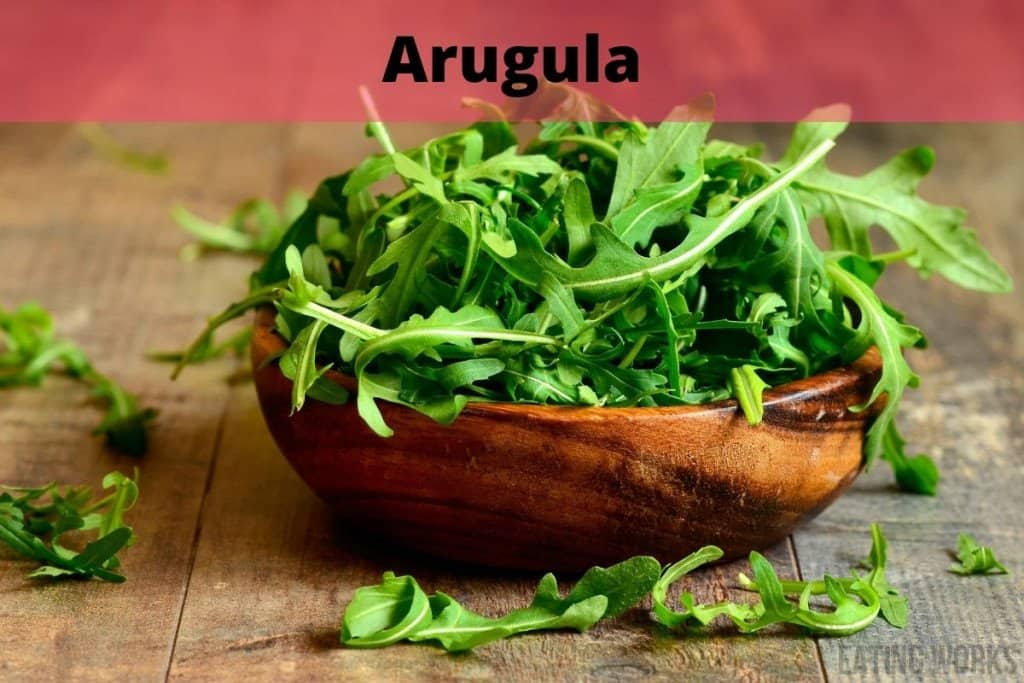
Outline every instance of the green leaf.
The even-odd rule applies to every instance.
[[[649,186],[637,190],[634,199],[620,212],[615,215],[610,221],[613,232],[626,244],[631,247],[639,246],[647,247],[656,228],[676,223],[689,213],[703,183],[703,169],[695,164],[679,170],[684,177],[677,182],[661,185]]]
[[[0,541],[27,559],[40,563],[40,567],[29,574],[29,578],[93,578],[113,582],[122,582],[126,578],[115,571],[120,564],[116,553],[133,544],[135,537],[131,528],[125,525],[123,514],[134,505],[138,497],[137,476],[133,479],[115,471],[106,475],[103,480],[103,487],[114,491],[95,501],[87,487],[60,486],[53,484],[32,488],[5,488],[8,492],[0,494]],[[62,536],[71,530],[87,537],[95,531],[95,536],[79,553],[64,546]]]
[[[146,152],[124,144],[108,131],[103,125],[93,122],[83,122],[77,124],[76,128],[78,132],[93,150],[110,161],[128,169],[156,175],[165,175],[171,166],[166,154]]]
[[[903,390],[918,381],[902,357],[906,347],[924,345],[922,335],[873,292],[887,263],[902,260],[979,289],[1002,290],[1009,282],[965,228],[959,210],[929,205],[916,195],[917,182],[933,163],[929,150],[911,150],[861,179],[833,174],[824,161],[849,116],[834,108],[798,125],[786,154],[775,164],[760,161],[762,146],[707,139],[709,125],[701,104],[677,109],[657,127],[618,119],[612,110],[579,95],[559,93],[561,120],[543,121],[535,138],[520,146],[506,121],[481,122],[398,153],[384,124],[372,121],[366,129],[384,148],[346,173],[324,179],[306,205],[296,200],[280,211],[264,199],[252,202],[220,225],[200,224],[197,231],[268,255],[250,281],[250,295],[214,318],[192,346],[176,357],[182,365],[216,355],[215,330],[256,306],[277,305],[276,330],[291,348],[280,360],[281,371],[293,380],[296,407],[308,397],[340,403],[348,394],[321,374],[326,366],[356,378],[360,413],[378,434],[391,434],[378,404],[383,400],[450,423],[469,401],[527,402],[582,406],[667,406],[705,403],[736,396],[751,423],[762,419],[762,390],[849,364],[874,345],[883,353],[883,377],[862,410],[886,398],[864,446],[868,466],[880,453],[892,466],[902,489],[934,494],[938,473],[926,455],[906,456],[894,422]],[[28,317],[6,325],[0,349],[0,386],[39,383],[54,363],[73,376],[86,376],[88,360]],[[844,578],[832,593],[843,616],[872,596]],[[693,605],[693,621],[724,615],[752,622],[757,618],[744,607]],[[889,230],[901,249],[874,255],[867,235],[874,223]],[[834,247],[827,255],[812,239],[808,220],[823,215]],[[126,412],[111,434],[139,435],[145,411]],[[828,595],[824,579],[813,588]]]
[[[990,547],[979,545],[974,537],[969,534],[961,533],[958,537],[958,551],[956,555],[958,563],[950,566],[949,571],[962,575],[1009,574],[1009,570],[996,559],[994,552]]]
[[[566,629],[586,631],[602,619],[617,616],[637,603],[649,593],[660,573],[660,564],[652,557],[635,557],[606,569],[597,567],[587,571],[565,598],[559,595],[556,577],[547,573],[539,582],[531,604],[499,618],[487,618],[466,609],[451,597],[439,592],[428,599],[413,579],[386,573],[382,585],[358,589],[343,618],[341,639],[345,645],[359,647],[380,647],[405,639],[415,642],[433,641],[449,652],[464,651],[514,635],[543,630]],[[429,610],[425,612],[424,603],[429,603]]]
[[[416,189],[425,196],[430,198],[441,204],[447,203],[447,198],[444,192],[444,186],[440,179],[433,175],[423,166],[401,153],[396,152],[391,155],[395,170],[399,175],[411,182]]]
[[[873,543],[871,555],[866,562],[873,571],[866,577],[835,578],[827,575],[822,579],[811,581],[780,580],[771,564],[760,553],[750,553],[753,580],[740,573],[738,579],[741,587],[758,593],[759,601],[753,604],[724,601],[710,605],[697,605],[692,593],[684,592],[679,596],[683,611],[675,611],[669,607],[666,596],[670,585],[700,565],[721,558],[721,551],[713,547],[704,548],[666,570],[653,590],[655,620],[669,627],[706,626],[720,616],[726,616],[743,633],[753,633],[772,625],[781,623],[794,625],[814,634],[832,636],[848,636],[870,626],[880,613],[894,626],[903,627],[906,622],[906,601],[885,579],[885,539],[878,525],[872,525]],[[832,611],[813,610],[810,600],[812,596],[826,596],[832,603]]]
[[[347,197],[353,197],[368,189],[376,183],[395,173],[395,162],[391,155],[378,154],[366,157],[352,172],[343,186],[342,194]]]
[[[439,593],[430,599],[436,615],[431,624],[408,638],[413,642],[436,641],[448,652],[464,651],[514,635],[544,630],[571,629],[581,632],[588,630],[601,619],[607,608],[607,598],[600,594],[571,604],[562,612],[553,612],[543,608],[530,607],[514,611],[499,619],[489,619],[468,611],[447,595]]]
[[[940,475],[937,467],[932,459],[926,454],[921,454],[911,457],[906,456],[904,450],[905,443],[900,435],[894,421],[889,426],[883,440],[881,455],[883,459],[891,465],[898,485],[900,489],[907,492],[933,496],[936,495]]]
[[[141,456],[148,446],[146,423],[156,416],[156,411],[150,408],[141,408],[136,397],[112,380],[95,370],[83,352],[71,341],[54,337],[52,317],[36,304],[29,303],[9,312],[0,307],[0,388],[23,385],[38,385],[46,375],[60,371],[89,387],[92,395],[105,405],[105,415],[93,433],[105,435],[109,444],[115,449],[130,455]]]
[[[930,147],[917,147],[904,151],[885,164],[859,178],[832,172],[822,164],[813,169],[799,180],[797,188],[809,218],[824,216],[834,249],[848,250],[870,259],[872,255],[868,232],[873,225],[879,225],[886,230],[901,249],[909,251],[908,262],[923,275],[937,272],[965,288],[988,292],[1006,292],[1011,290],[1010,278],[977,241],[976,234],[963,226],[965,214],[961,209],[931,204],[917,195],[917,185],[934,165],[934,153]],[[803,122],[796,126],[790,146],[781,163],[788,164],[823,134],[834,136],[846,125]]]
[[[580,265],[583,259],[589,252],[592,245],[590,233],[591,227],[596,221],[590,192],[585,181],[579,177],[572,177],[568,183],[564,199],[563,219],[565,227],[568,246],[567,259],[568,264],[572,266]],[[498,255],[508,259],[514,255],[514,252]]]
[[[317,381],[321,379],[323,373],[327,368],[317,369],[316,362],[317,344],[322,333],[327,327],[327,323],[322,320],[315,320],[297,335],[285,353],[281,363],[282,371],[291,370],[291,374],[285,373],[293,382],[292,397],[292,412],[300,410],[304,403],[306,394]]]
[[[455,171],[454,181],[462,181],[484,179],[500,182],[507,182],[516,175],[534,176],[558,174],[562,172],[562,166],[556,161],[544,155],[535,154],[527,155],[521,155],[517,153],[516,147],[512,146],[499,153],[469,167],[461,167]]]
[[[544,297],[550,312],[562,324],[562,332],[567,342],[573,340],[579,333],[584,325],[583,315],[575,300],[571,291],[555,278],[546,274],[542,276],[538,292]]]
[[[123,526],[109,532],[88,544],[83,551],[72,559],[72,565],[83,570],[89,570],[102,567],[133,538],[132,529]]]
[[[391,572],[384,572],[381,584],[357,589],[343,616],[341,635],[341,642],[349,647],[362,648],[382,647],[407,638],[432,621],[429,600],[412,576],[397,577]]]
[[[667,595],[670,586],[700,566],[719,560],[724,554],[722,550],[715,546],[705,546],[665,569],[652,588],[652,594],[654,606],[655,620],[662,624],[671,628],[679,627],[689,621],[692,617],[692,609],[677,613],[668,606]]]
[[[186,259],[200,255],[203,251],[216,250],[243,253],[268,254],[276,247],[292,221],[305,210],[307,203],[306,197],[300,192],[292,192],[286,197],[282,210],[278,210],[269,200],[257,198],[247,199],[236,206],[231,215],[222,222],[216,223],[203,219],[182,206],[175,206],[171,212],[172,219],[183,229],[197,239],[197,243],[184,248],[181,255]]]
[[[744,365],[731,370],[729,383],[732,394],[739,404],[749,424],[754,425],[760,424],[763,418],[764,411],[762,398],[763,391],[770,386],[758,376],[754,367],[749,365]]]
[[[539,588],[531,607],[538,607],[554,612],[563,612],[573,605],[598,596],[606,596],[607,606],[602,616],[606,618],[616,617],[635,605],[652,590],[661,573],[661,565],[655,558],[648,556],[637,556],[607,568],[592,567],[584,574],[565,598],[559,598],[557,591],[543,590]],[[545,578],[551,577],[543,587],[550,588],[554,580],[552,575],[548,574]]]
[[[883,449],[883,442],[897,411],[903,391],[909,386],[916,386],[919,380],[906,361],[903,355],[903,348],[916,345],[923,339],[919,330],[903,323],[891,314],[870,287],[834,261],[829,261],[826,266],[828,274],[841,294],[854,303],[859,311],[861,320],[857,330],[858,334],[877,346],[882,357],[883,367],[881,376],[867,401],[851,410],[864,410],[884,393],[887,397],[885,406],[875,420],[869,431],[865,447],[866,467],[870,466]]]
[[[414,316],[395,329],[368,340],[362,346],[354,361],[356,376],[360,383],[357,399],[360,414],[377,433],[389,437],[393,432],[386,426],[374,401],[377,397],[393,400],[395,389],[378,383],[364,385],[364,381],[373,381],[367,369],[380,354],[395,353],[409,360],[424,354],[436,353],[436,347],[449,346],[455,351],[472,352],[474,340],[495,340],[511,342],[548,344],[557,343],[554,338],[544,335],[506,330],[495,313],[479,306],[466,306],[454,312],[439,307],[429,318]],[[455,404],[456,414],[463,406]]]
[[[435,215],[387,246],[382,255],[372,263],[367,275],[374,276],[394,267],[394,271],[388,279],[388,285],[381,297],[381,304],[383,312],[382,324],[389,327],[396,325],[407,317],[422,289],[426,275],[423,269],[425,263],[430,256],[433,248],[447,224]]]
[[[655,186],[677,182],[680,169],[696,165],[700,157],[701,146],[710,128],[710,122],[699,120],[669,121],[665,122],[650,132],[645,142],[633,131],[627,135],[620,151],[613,190],[605,220],[609,221],[616,217],[628,204],[635,200],[638,191]],[[672,115],[680,113],[677,109]]]
[[[314,284],[326,289],[332,288],[332,278],[326,258],[323,252],[318,244],[310,244],[302,251],[302,270],[308,280]]]
[[[898,628],[906,627],[908,616],[907,600],[894,587],[889,584],[886,576],[888,544],[880,525],[876,523],[871,525],[872,545],[868,557],[861,563],[871,570],[865,579],[879,596],[880,608],[883,617],[892,625]]]

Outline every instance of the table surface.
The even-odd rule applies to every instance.
[[[1024,670],[1024,506],[1021,501],[1024,300],[1019,293],[998,297],[968,293],[897,267],[888,276],[882,291],[930,335],[931,348],[911,355],[924,383],[906,397],[901,421],[911,446],[935,456],[944,477],[936,498],[898,494],[884,465],[863,476],[837,503],[768,554],[783,574],[813,576],[844,571],[869,549],[868,523],[881,522],[890,540],[890,579],[910,598],[910,625],[901,632],[881,622],[847,639],[814,639],[786,629],[748,638],[723,627],[706,636],[680,636],[656,628],[643,607],[583,634],[553,633],[509,639],[457,658],[420,645],[368,651],[343,649],[338,642],[339,617],[357,586],[375,583],[386,568],[415,574],[427,590],[443,590],[484,613],[499,613],[527,602],[538,577],[451,566],[350,538],[280,457],[262,422],[251,384],[226,382],[235,367],[229,359],[197,367],[171,383],[167,367],[146,360],[145,351],[182,347],[208,316],[243,292],[253,260],[229,254],[184,263],[178,252],[189,239],[170,222],[168,208],[180,202],[202,215],[222,216],[239,200],[255,195],[279,198],[290,188],[312,189],[319,178],[347,166],[373,148],[355,125],[114,125],[113,134],[130,145],[167,152],[172,168],[162,177],[130,171],[97,154],[72,125],[0,126],[0,303],[7,307],[34,298],[54,312],[61,332],[79,341],[97,365],[161,411],[152,429],[150,453],[140,460],[112,453],[88,433],[99,418],[83,388],[56,376],[41,388],[0,391],[0,483],[97,482],[111,468],[141,471],[141,501],[130,517],[140,542],[121,556],[129,580],[120,586],[93,582],[32,583],[24,578],[31,566],[0,551],[0,679],[219,679],[244,674],[252,679],[333,678],[348,680],[614,680],[641,677],[676,681],[685,674],[724,680],[821,680],[977,677],[1004,680]],[[842,170],[862,171],[906,145],[931,142],[940,162],[923,191],[931,199],[966,206],[981,240],[1020,282],[1024,275],[1020,217],[1024,212],[1024,125],[860,126],[843,139],[831,163]],[[1014,576],[961,578],[946,572],[959,531],[969,531],[997,549]],[[689,585],[704,599],[734,594],[739,562],[697,573]],[[427,131],[411,124],[395,132],[399,142],[414,143]],[[761,128],[777,145],[781,130]],[[749,138],[754,131],[742,127],[730,132]]]

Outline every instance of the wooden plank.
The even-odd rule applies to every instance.
[[[145,360],[147,349],[181,346],[202,323],[207,307],[243,290],[244,264],[222,259],[214,265],[180,263],[177,253],[187,239],[168,219],[167,209],[178,200],[215,213],[226,212],[238,197],[275,188],[277,141],[274,129],[264,127],[118,126],[114,132],[127,142],[170,152],[173,168],[169,177],[153,177],[129,171],[97,156],[71,126],[0,126],[0,299],[6,307],[35,298],[53,311],[61,331],[79,342],[96,364],[162,412],[152,429],[150,453],[140,460],[111,453],[90,432],[102,414],[86,403],[86,391],[68,380],[52,377],[43,388],[0,391],[0,483],[37,484],[52,480],[98,484],[103,473],[113,468],[141,470],[141,503],[128,516],[139,536],[139,544],[122,554],[127,583],[73,582],[34,584],[23,577],[33,566],[0,550],[0,679],[161,680],[165,677],[187,581],[199,512],[228,392],[224,366],[199,368],[177,383],[168,382],[168,368]]]
[[[762,638],[677,637],[655,627],[643,608],[585,634],[545,634],[498,642],[467,656],[449,657],[428,646],[401,646],[375,651],[344,650],[338,642],[338,622],[356,587],[377,582],[384,569],[414,574],[428,590],[444,590],[480,612],[496,615],[527,603],[539,577],[448,565],[352,536],[356,529],[341,528],[286,464],[267,434],[250,386],[236,388],[227,416],[212,485],[204,508],[195,566],[181,623],[170,677],[188,680],[219,680],[241,670],[255,679],[438,680],[473,678],[504,680],[600,680],[642,676],[658,680],[676,680],[684,674],[717,680],[820,680],[820,668],[813,641],[791,634]],[[284,186],[310,189],[318,179],[355,161],[368,149],[355,126],[305,125],[292,130]],[[737,593],[729,588],[742,562],[698,574],[689,586],[709,601]],[[794,575],[795,566],[787,544],[771,552],[776,564]],[[396,129],[398,144],[417,142],[427,131],[422,127]]]
[[[214,681],[241,669],[257,679],[342,677],[346,680],[446,680],[469,677],[505,680],[573,680],[641,674],[669,678],[685,673],[730,679],[816,680],[819,671],[812,641],[791,636],[762,638],[679,638],[656,628],[642,609],[584,635],[554,634],[525,637],[493,644],[469,656],[451,657],[424,646],[402,646],[376,651],[345,650],[338,642],[338,621],[355,588],[377,582],[383,570],[414,574],[428,590],[443,590],[481,612],[496,615],[527,603],[538,577],[451,566],[356,537],[353,530],[338,526],[281,457],[266,432],[254,396],[248,387],[239,389],[229,410],[213,483],[204,511],[200,542],[175,653],[172,678]],[[737,594],[727,588],[743,562],[699,574],[693,588],[708,600]],[[780,567],[793,564],[785,545],[771,554]]]
[[[209,308],[242,292],[246,264],[227,257],[183,266],[174,255],[183,240],[165,218],[168,205],[179,200],[214,217],[254,190],[273,193],[296,185],[310,190],[315,181],[371,148],[352,126],[306,126],[295,128],[220,126],[119,129],[119,134],[172,151],[173,175],[165,180],[130,174],[97,159],[65,127],[0,127],[0,251],[6,258],[0,277],[0,298],[7,306],[33,295],[55,311],[65,332],[79,339],[99,364],[165,412],[154,434],[154,450],[143,462],[143,500],[133,517],[142,541],[125,555],[127,585],[65,584],[35,588],[21,579],[27,565],[0,559],[0,677],[162,678],[184,594],[202,493],[224,408],[223,365],[193,370],[178,385],[165,382],[165,370],[140,359],[147,348],[173,346],[190,335]],[[652,629],[642,609],[584,635],[552,634],[501,642],[468,657],[450,658],[426,646],[359,652],[337,646],[337,620],[356,586],[375,582],[384,568],[415,573],[429,589],[447,590],[471,607],[494,615],[526,602],[537,577],[450,567],[351,538],[293,475],[266,435],[250,387],[234,389],[223,432],[171,673],[176,678],[217,679],[242,671],[260,678],[348,676],[352,680],[486,678],[550,680],[647,677],[673,679],[684,673],[721,678],[820,679],[812,641],[796,637],[681,639]],[[922,665],[926,675],[945,677],[971,672],[997,681],[1020,669],[1021,589],[1019,578],[960,578],[944,573],[957,530],[970,530],[994,545],[1012,568],[1021,567],[1021,513],[1014,475],[1021,465],[1022,298],[977,296],[897,270],[885,292],[931,334],[934,348],[913,358],[924,377],[923,391],[909,395],[904,423],[912,443],[937,455],[946,475],[940,499],[892,495],[884,467],[873,473],[795,539],[804,575],[843,570],[867,551],[867,523],[882,520],[892,541],[892,578],[912,598],[912,626],[903,634],[881,624],[851,639],[820,641],[830,678],[900,677],[898,667]],[[837,150],[846,170],[857,170],[908,143],[939,141],[940,163],[925,192],[969,207],[984,241],[1019,278],[1024,270],[1014,216],[1024,128],[1017,126],[867,128]],[[97,480],[105,470],[135,462],[109,453],[87,435],[97,414],[76,404],[84,393],[57,379],[43,389],[0,393],[0,481]],[[695,589],[711,600],[725,595],[735,568],[702,573]],[[777,564],[794,566],[784,547],[772,553]],[[415,142],[422,131],[399,131],[400,141]],[[282,160],[279,147],[287,136],[291,152]]]
[[[883,463],[815,521],[795,535],[795,545],[803,573],[818,576],[825,570],[842,571],[865,554],[870,544],[867,528],[871,522],[881,522],[890,540],[890,580],[908,595],[911,610],[909,627],[901,632],[881,623],[849,639],[820,641],[828,678],[847,680],[948,679],[967,675],[984,680],[1008,680],[1020,675],[1024,659],[1019,643],[1024,631],[1024,578],[1024,508],[1020,503],[1020,469],[1024,462],[1024,373],[1020,370],[1024,354],[1024,300],[1019,293],[996,297],[965,292],[936,278],[923,282],[906,269],[893,269],[882,293],[928,334],[932,347],[908,356],[922,377],[921,390],[907,392],[901,421],[912,452],[925,451],[935,456],[943,476],[938,498],[895,494],[888,467]],[[946,203],[965,205],[982,241],[1008,269],[1019,287],[1024,274],[1019,225],[1019,179],[1024,172],[1024,126],[1014,125],[878,126],[860,133],[856,167],[905,146],[930,141],[938,148],[939,164],[923,188],[925,195]],[[962,577],[946,572],[960,531],[972,532],[983,542],[995,546],[1002,561],[1017,572],[1013,577]]]

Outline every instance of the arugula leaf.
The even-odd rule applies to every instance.
[[[668,607],[667,594],[670,587],[682,577],[703,565],[719,560],[724,554],[722,550],[715,546],[705,546],[665,569],[654,585],[652,590],[655,618],[658,622],[671,628],[678,627],[686,623],[694,616],[693,602],[692,595],[684,595],[681,600],[684,604],[689,603],[687,610],[683,612],[677,612]],[[703,623],[708,623],[714,617],[710,617]],[[707,614],[702,614],[701,618],[705,618]]]
[[[648,132],[645,141],[634,130],[627,133],[618,155],[618,161],[612,194],[605,220],[610,221],[620,213],[627,205],[636,200],[638,191],[676,181],[680,169],[696,164],[700,158],[701,146],[710,128],[710,122],[699,120],[672,121],[673,118],[689,118],[689,114],[680,108],[671,113],[668,121]]]
[[[874,522],[871,526],[872,540],[872,546],[868,556],[861,564],[870,569],[866,579],[869,584],[879,594],[880,608],[883,617],[892,625],[901,629],[906,626],[908,613],[907,600],[892,586],[888,582],[886,577],[888,544],[880,525]]]
[[[590,192],[585,181],[582,177],[573,177],[569,182],[565,192],[563,219],[566,233],[567,245],[567,263],[572,266],[579,265],[592,246],[590,231],[591,227],[596,221]],[[510,258],[514,253],[499,255]]]
[[[848,250],[870,259],[872,255],[868,232],[871,225],[881,225],[902,249],[910,251],[907,261],[924,276],[936,271],[962,287],[988,292],[1006,292],[1011,290],[1010,278],[979,244],[974,232],[963,226],[964,212],[960,209],[931,204],[917,195],[917,186],[934,164],[934,153],[930,147],[916,147],[903,152],[872,172],[857,178],[829,171],[824,164],[818,165],[800,179],[796,186],[809,217],[824,216],[834,248]],[[807,145],[821,134],[823,123],[803,122],[795,127],[792,140],[782,163],[792,162]],[[842,131],[846,124],[826,124],[832,137]]]
[[[956,557],[958,563],[950,566],[949,571],[961,575],[1010,574],[1009,570],[996,559],[994,552],[990,547],[979,545],[974,537],[966,533],[961,533],[958,537],[958,550]]]
[[[366,273],[371,277],[394,267],[394,272],[389,278],[390,284],[381,298],[381,304],[385,313],[381,323],[390,326],[396,325],[407,317],[409,311],[420,292],[426,277],[423,267],[446,224],[439,216],[434,216],[387,246],[383,253],[374,261]]]
[[[124,524],[124,513],[133,507],[138,498],[137,475],[132,479],[116,471],[106,475],[102,481],[104,489],[112,489],[112,493],[93,501],[87,487],[50,484],[35,488],[4,487],[0,497],[0,540],[25,558],[38,562],[41,566],[30,574],[28,578],[95,578],[112,582],[123,582],[125,577],[116,571],[121,566],[116,553],[134,543],[135,537],[131,528]],[[66,548],[62,536],[69,531],[96,532],[96,537],[79,552]]]
[[[453,313],[440,307],[428,318],[414,316],[394,330],[382,334],[366,341],[356,356],[354,366],[357,378],[361,383],[357,398],[360,414],[379,435],[388,436],[393,432],[384,423],[379,411],[374,402],[375,394],[370,385],[367,391],[363,391],[362,380],[368,376],[367,369],[378,356],[385,353],[398,353],[410,361],[421,355],[435,353],[435,346],[449,345],[466,353],[472,353],[474,339],[484,339],[526,343],[559,344],[558,340],[545,335],[505,330],[500,320],[492,311],[476,306],[466,306]],[[457,409],[450,419],[457,415]]]
[[[548,574],[543,579],[531,606],[561,613],[572,605],[597,596],[604,596],[608,601],[602,617],[607,618],[616,617],[635,605],[652,590],[661,573],[661,566],[655,558],[648,556],[636,556],[608,568],[594,567],[588,569],[565,598],[558,597],[554,575]]]
[[[426,595],[411,576],[396,577],[393,572],[385,572],[379,585],[361,588],[357,590],[343,617],[341,638],[343,643],[350,647],[383,647],[408,637],[431,620],[430,605]]]
[[[163,175],[168,172],[170,164],[166,154],[145,152],[126,145],[119,140],[99,123],[91,122],[78,123],[76,128],[81,137],[98,153],[109,160],[126,168],[155,175]]]
[[[739,404],[749,424],[754,425],[760,424],[763,418],[763,390],[770,386],[758,376],[755,368],[749,365],[744,365],[730,370],[730,378],[729,383],[733,396]]]
[[[572,629],[582,632],[588,630],[601,619],[607,607],[607,598],[600,594],[571,604],[560,612],[532,606],[514,611],[499,619],[490,619],[466,610],[449,596],[439,592],[430,599],[434,618],[430,625],[408,637],[411,642],[436,641],[448,652],[464,651],[514,635],[543,630]]]
[[[670,586],[695,568],[722,557],[722,550],[709,545],[665,570],[653,591],[655,620],[671,628],[706,626],[719,617],[726,616],[742,633],[753,633],[776,624],[792,624],[817,635],[848,636],[869,626],[880,613],[894,626],[901,627],[906,624],[906,601],[885,580],[885,540],[879,527],[873,524],[872,531],[874,541],[870,561],[873,568],[868,577],[837,578],[826,575],[823,579],[812,581],[781,581],[770,563],[759,552],[751,552],[749,560],[753,573],[753,580],[740,573],[739,580],[741,587],[758,593],[759,601],[755,603],[736,603],[728,600],[709,605],[699,605],[691,593],[683,592],[679,599],[683,611],[676,611],[669,607],[666,596]],[[812,609],[810,602],[811,596],[827,596],[834,609],[827,612]]]
[[[697,166],[691,166],[685,169],[679,169],[684,178],[678,182],[637,189],[634,200],[609,221],[613,231],[623,242],[631,247],[638,245],[647,247],[656,228],[675,223],[687,215],[701,189],[703,181],[703,169]]]
[[[242,253],[269,254],[277,245],[288,228],[306,208],[307,201],[304,194],[294,191],[287,195],[280,210],[269,201],[261,198],[251,198],[240,203],[226,220],[220,223],[211,222],[196,215],[180,204],[171,210],[171,218],[184,230],[196,238],[197,242],[182,249],[182,257],[190,261],[208,251],[226,251]]]
[[[501,182],[506,182],[518,175],[532,176],[557,174],[562,172],[562,166],[556,161],[544,155],[518,155],[516,148],[512,146],[500,153],[489,157],[472,166],[458,168],[455,172],[454,181],[460,181],[486,179]]]
[[[447,200],[444,191],[444,186],[440,179],[431,174],[429,170],[401,153],[396,152],[391,155],[397,173],[410,182],[419,192],[441,204],[445,204]]]
[[[148,444],[146,424],[158,414],[154,409],[140,407],[136,398],[111,379],[95,370],[83,352],[69,340],[56,337],[51,316],[39,304],[27,303],[12,311],[0,307],[0,388],[19,386],[38,386],[47,374],[56,372],[59,367],[64,373],[89,387],[93,396],[106,406],[104,417],[93,433],[104,435],[112,447],[129,455],[140,456],[145,453]]]
[[[852,410],[864,410],[884,393],[887,397],[886,404],[869,430],[865,447],[866,467],[870,466],[883,449],[883,442],[895,417],[903,391],[908,387],[916,387],[920,380],[903,357],[903,348],[921,344],[924,340],[919,330],[902,322],[889,311],[868,285],[834,261],[829,261],[826,265],[827,272],[841,295],[854,303],[860,313],[861,321],[857,329],[859,337],[878,347],[883,361],[882,374],[867,401]],[[862,351],[863,341],[857,345],[857,356]]]
[[[594,567],[587,571],[565,597],[561,597],[554,574],[546,573],[539,582],[530,605],[495,619],[472,612],[442,591],[428,597],[412,577],[385,572],[381,584],[358,589],[343,613],[340,639],[348,647],[383,647],[404,640],[435,643],[448,652],[462,652],[514,635],[543,630],[562,629],[586,631],[602,619],[618,617],[651,593],[655,621],[672,629],[707,625],[722,615],[730,619],[742,633],[753,633],[778,623],[792,624],[818,635],[848,636],[869,626],[881,612],[890,623],[901,628],[906,622],[906,601],[885,581],[886,542],[879,526],[872,525],[873,546],[867,562],[872,571],[865,577],[834,578],[828,575],[817,581],[780,581],[771,564],[756,551],[749,556],[755,579],[738,576],[742,587],[759,593],[758,603],[721,602],[711,605],[698,605],[692,593],[683,591],[678,599],[683,611],[671,608],[667,597],[670,587],[691,571],[723,557],[722,549],[708,545],[663,570],[654,557],[637,556],[608,568]],[[834,607],[830,612],[811,609],[811,596],[826,596]]]
[[[189,364],[198,364],[217,359],[229,354],[237,358],[242,358],[250,346],[252,335],[252,328],[245,327],[219,343],[214,343],[212,336],[205,339],[203,344],[194,350],[188,358]],[[147,353],[147,358],[154,361],[178,364],[186,359],[186,350],[178,351],[154,351]]]
[[[448,652],[465,651],[509,636],[542,630],[567,629],[586,631],[603,618],[615,617],[637,604],[651,589],[660,574],[660,564],[652,557],[635,557],[608,568],[594,567],[587,571],[566,597],[560,597],[555,577],[549,573],[539,581],[532,604],[499,618],[488,618],[468,610],[448,595],[438,592],[428,598],[412,577],[397,577],[391,572],[385,573],[382,584],[357,590],[352,602],[347,606],[342,621],[341,642],[350,647],[382,647],[404,639],[414,642],[434,641]]]
[[[900,435],[894,422],[891,422],[883,438],[881,457],[892,466],[895,478],[900,489],[907,492],[935,496],[940,476],[938,469],[933,460],[927,454],[918,454],[909,458],[904,451],[905,442]]]

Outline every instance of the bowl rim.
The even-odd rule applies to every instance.
[[[662,415],[678,416],[723,411],[736,412],[738,404],[735,399],[730,398],[707,403],[672,406],[583,406],[502,401],[469,401],[461,413],[486,414],[506,414],[510,412],[521,411],[550,417],[563,416],[579,419],[584,416],[631,417]],[[766,408],[796,401],[854,392],[860,383],[872,377],[877,381],[882,369],[882,358],[877,348],[872,346],[860,357],[851,363],[807,377],[765,389],[763,403]],[[250,346],[251,361],[254,373],[273,364],[274,372],[281,373],[275,359],[288,348],[285,341],[274,329],[276,310],[272,305],[266,304],[255,309]],[[357,383],[354,377],[329,369],[323,376],[353,393],[357,392]],[[885,397],[881,397],[867,413],[871,414],[879,409]]]

